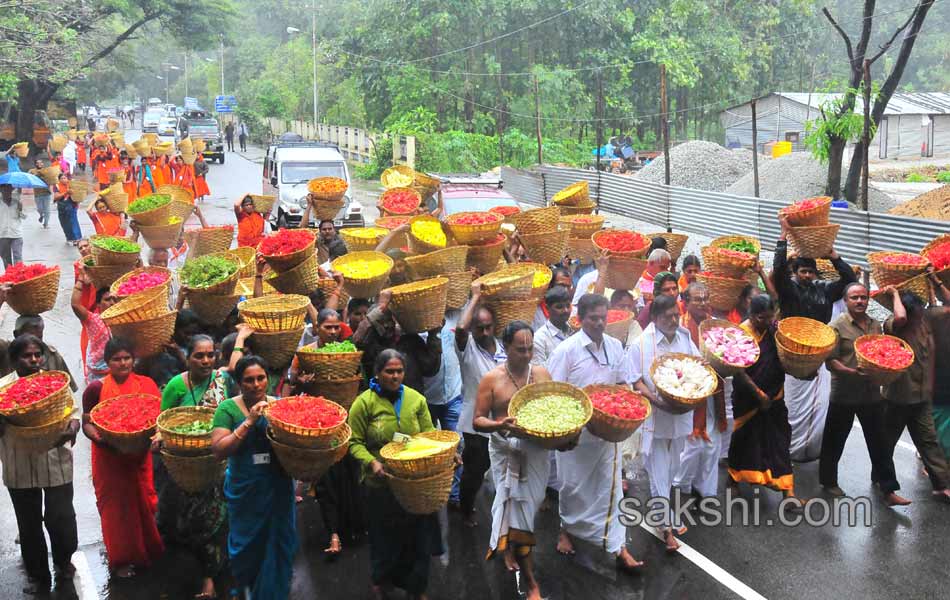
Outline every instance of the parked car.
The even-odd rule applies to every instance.
[[[507,206],[520,207],[517,201],[503,189],[503,183],[501,179],[493,174],[477,175],[447,175],[431,174],[442,181],[442,190],[445,216],[467,211],[485,211],[497,206]],[[430,209],[434,209],[436,201],[434,197],[430,202]]]
[[[224,144],[223,136],[217,121],[209,114],[203,111],[188,111],[182,118],[180,128],[182,137],[205,140],[206,146],[202,156],[209,161],[217,161],[222,165],[225,159]]]
[[[143,132],[151,132],[158,133],[159,127],[164,114],[160,109],[149,108],[143,116]]]

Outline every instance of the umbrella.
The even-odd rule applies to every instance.
[[[40,178],[32,174],[20,171],[9,172],[0,176],[0,184],[6,184],[11,185],[16,188],[48,188],[49,186]]]

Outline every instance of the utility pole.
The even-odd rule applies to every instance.
[[[539,166],[543,163],[542,146],[542,136],[540,111],[539,88],[539,82],[537,77],[535,74],[534,79],[535,106],[537,145],[537,162]]]
[[[188,85],[188,53],[186,50],[184,57],[184,95],[186,98],[189,94]]]
[[[220,37],[220,68],[221,74],[220,81],[221,95],[223,96],[225,93],[225,83],[224,66],[225,68],[224,59],[224,37],[222,34]]]
[[[752,137],[753,163],[754,189],[754,196],[758,199],[760,190],[759,185],[758,156],[757,133],[757,109],[756,107],[757,101],[754,97],[751,101]]]
[[[314,128],[317,129],[318,117],[318,99],[317,76],[317,55],[316,32],[316,8],[317,10],[316,0],[313,0],[312,9],[312,49],[313,71],[313,120]]]
[[[667,186],[671,185],[671,165],[669,147],[668,103],[665,64],[659,64],[660,76],[660,84],[661,122],[664,155],[665,161],[665,183]]]
[[[601,167],[601,150],[603,143],[602,137],[603,135],[603,99],[602,76],[601,72],[598,68],[597,75],[598,94],[596,108],[597,121],[596,128],[596,135],[597,151],[596,166],[598,173],[598,178]],[[598,191],[598,203],[599,201],[599,189]]]
[[[862,176],[861,181],[861,206],[864,211],[868,211],[868,191],[869,169],[870,124],[870,111],[871,89],[870,60],[866,59],[863,64],[864,91],[863,89],[864,111],[863,136]]]

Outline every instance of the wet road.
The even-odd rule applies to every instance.
[[[557,527],[556,510],[539,515],[535,560],[543,594],[553,600],[593,599],[776,598],[945,598],[947,582],[943,545],[950,536],[950,508],[930,500],[930,486],[906,437],[894,454],[903,495],[915,501],[911,506],[890,510],[877,500],[868,481],[870,466],[860,429],[854,428],[841,463],[840,484],[852,496],[871,496],[873,525],[852,527],[718,526],[694,526],[683,537],[684,549],[671,556],[644,526],[628,528],[628,541],[633,554],[647,563],[642,576],[617,575],[611,560],[595,548],[581,546],[573,559],[557,555],[554,550]],[[75,593],[56,596],[117,600],[188,599],[197,591],[198,577],[192,557],[172,547],[162,561],[130,581],[109,582],[89,470],[89,445],[82,436],[75,449],[75,503],[80,531],[80,549],[73,561],[79,569]],[[457,513],[446,514],[450,552],[433,562],[430,597],[434,599],[505,599],[518,598],[517,577],[504,571],[501,561],[484,562],[489,534],[489,503],[491,488],[487,484],[478,500],[479,528],[464,528]],[[292,599],[369,598],[368,547],[364,544],[348,544],[342,556],[330,563],[323,554],[326,538],[317,504],[308,498],[299,507],[300,550],[295,563]],[[67,304],[75,250],[65,243],[54,214],[50,229],[42,230],[28,205],[24,253],[26,260],[61,264],[64,274],[57,308],[46,315],[46,339],[66,356],[74,373],[79,373],[78,325]],[[232,223],[231,203],[240,194],[260,189],[260,151],[252,148],[246,157],[229,153],[226,165],[211,165],[209,179],[213,197],[201,207],[211,223]],[[19,551],[14,542],[16,527],[8,495],[0,492],[0,598],[20,598],[25,579],[20,568]],[[818,496],[817,463],[796,465],[796,487],[800,497]],[[10,338],[16,316],[5,306],[0,313],[0,338]],[[779,494],[763,492],[763,518],[774,518]],[[359,198],[372,212],[374,184],[359,185]],[[633,481],[633,493],[643,499],[649,492],[643,478]],[[85,233],[93,231],[87,217],[79,217]]]

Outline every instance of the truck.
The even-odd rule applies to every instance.
[[[208,161],[217,160],[220,164],[224,164],[225,157],[223,136],[217,120],[205,111],[186,111],[182,118],[181,133],[182,137],[189,137],[193,140],[205,140],[206,146],[202,156]]]
[[[269,220],[273,229],[318,226],[317,222],[302,224],[302,216],[308,200],[307,184],[311,179],[328,176],[340,178],[351,184],[347,164],[337,145],[318,141],[303,141],[293,142],[285,141],[270,144],[263,163],[262,194],[277,196]],[[363,227],[365,223],[362,205],[352,197],[352,189],[348,187],[344,200],[344,206],[334,218],[334,224],[338,227]]]

